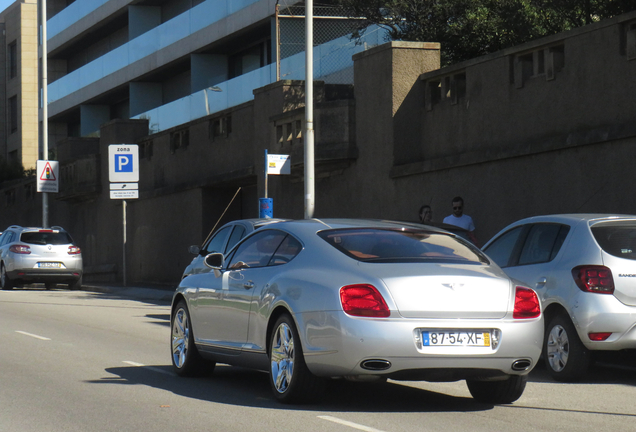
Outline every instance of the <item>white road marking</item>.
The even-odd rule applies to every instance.
[[[172,373],[161,369],[156,367],[148,366],[147,366],[143,364],[131,361],[123,361],[123,363],[133,366],[138,367],[144,367],[150,370],[160,373],[168,375],[174,375]]]
[[[38,339],[43,340],[52,340],[49,338],[45,337],[29,333],[22,331],[16,331],[16,333],[19,333],[28,336]]]
[[[318,416],[318,418],[329,421],[347,426],[356,429],[368,432],[383,432],[383,431],[355,423],[340,419],[335,417],[329,416]]]

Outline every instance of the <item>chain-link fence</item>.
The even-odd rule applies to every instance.
[[[354,21],[346,16],[345,11],[340,7],[333,5],[314,4],[313,13],[314,78],[330,83],[353,84],[353,62],[351,58],[353,53],[366,49],[369,44],[366,39],[374,41],[370,45],[377,45],[377,35],[373,35],[374,30],[365,32],[365,37],[358,39],[350,37],[355,29]],[[283,1],[279,5],[276,21],[278,46],[277,67],[280,72],[278,79],[305,79],[297,74],[304,73],[304,63],[289,61],[286,66],[281,68],[281,64],[285,64],[285,60],[303,53],[306,47],[305,18],[305,6],[292,0]],[[297,3],[289,6],[285,3]]]

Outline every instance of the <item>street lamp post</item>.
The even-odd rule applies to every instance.
[[[306,18],[306,63],[305,96],[306,132],[304,142],[304,165],[305,187],[305,219],[309,219],[313,218],[315,202],[314,165],[314,137],[313,114],[313,0],[307,0],[305,16]]]
[[[47,86],[48,79],[47,74],[47,27],[46,0],[40,0],[41,24],[41,30],[40,34],[41,40],[41,54],[42,58],[41,63],[41,95],[42,117],[41,147],[43,160],[48,160],[48,110],[47,103],[48,101]],[[49,225],[48,216],[48,192],[42,192],[42,209],[43,213],[42,220],[42,226],[47,229]]]
[[[210,110],[208,96],[208,90],[210,90],[216,92],[221,92],[223,91],[220,87],[216,86],[212,86],[204,89],[205,102],[206,106],[206,112],[208,116],[210,114]]]

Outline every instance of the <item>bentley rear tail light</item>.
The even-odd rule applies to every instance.
[[[356,284],[342,287],[340,290],[340,298],[343,309],[348,315],[364,317],[387,317],[391,314],[388,307],[382,296],[374,286],[366,284]]]
[[[516,287],[515,300],[513,314],[513,319],[527,319],[539,317],[541,313],[540,305],[538,297],[535,291],[529,288],[518,286]]]
[[[9,247],[9,251],[10,251],[17,254],[30,254],[31,252],[30,247],[26,245],[22,245],[18,244],[17,245],[13,245]]]
[[[614,286],[613,277],[610,269],[604,266],[594,265],[584,265],[573,268],[572,270],[572,275],[578,287],[584,291],[593,293],[610,294],[614,294]]]

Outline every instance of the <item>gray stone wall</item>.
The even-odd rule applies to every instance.
[[[354,56],[355,88],[315,83],[316,217],[380,218],[415,221],[420,204],[432,204],[435,222],[451,213],[451,199],[459,194],[465,201],[465,211],[476,221],[478,238],[482,244],[508,223],[527,216],[554,213],[595,212],[636,214],[636,202],[630,195],[636,176],[632,166],[636,156],[636,124],[634,117],[636,54],[636,37],[629,36],[636,21],[633,13],[439,70],[439,44],[392,42]],[[64,187],[51,204],[50,222],[69,229],[83,250],[89,279],[122,281],[123,261],[122,202],[109,199],[107,153],[109,143],[138,143],[143,150],[140,166],[140,199],[128,201],[126,262],[128,283],[160,283],[176,285],[191,257],[186,250],[190,244],[200,244],[213,228],[233,219],[258,217],[258,198],[265,195],[264,152],[292,155],[292,175],[268,177],[268,196],[274,199],[274,217],[302,218],[304,214],[304,82],[282,81],[254,91],[254,101],[173,129],[149,135],[147,121],[112,121],[102,127],[98,146],[91,140],[68,140],[59,145],[60,163],[74,185]],[[12,224],[38,225],[41,218],[41,196],[28,191],[34,179],[3,184],[0,193],[0,227]]]

